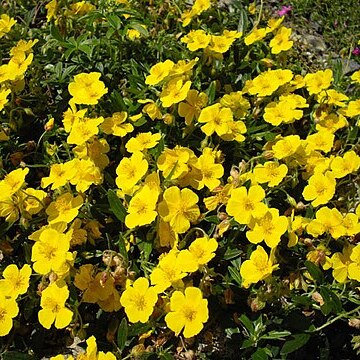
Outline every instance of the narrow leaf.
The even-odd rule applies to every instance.
[[[295,351],[299,349],[307,343],[310,338],[310,334],[296,334],[292,340],[286,341],[282,348],[280,352],[281,355],[286,355]]]
[[[119,220],[124,223],[127,212],[121,201],[116,194],[114,190],[109,190],[107,194],[109,205],[110,203],[110,208],[111,210],[117,218]]]
[[[127,339],[128,333],[128,327],[127,322],[125,316],[122,320],[118,329],[117,336],[117,344],[119,348],[121,351],[125,348],[125,344]]]

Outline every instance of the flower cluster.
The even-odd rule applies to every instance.
[[[242,344],[243,350],[257,344],[261,338],[239,313],[263,310],[268,302],[271,314],[299,307],[305,313],[328,315],[343,303],[346,310],[359,302],[354,298],[360,281],[360,203],[358,186],[360,162],[358,138],[360,70],[340,81],[334,70],[326,69],[301,74],[287,62],[287,53],[293,51],[292,29],[284,26],[284,16],[264,21],[261,11],[257,20],[249,14],[253,26],[235,30],[232,21],[226,28],[220,20],[224,10],[206,0],[195,0],[191,8],[153,2],[141,7],[139,15],[131,1],[85,2],[69,3],[53,0],[43,6],[44,28],[48,29],[48,40],[17,40],[0,67],[0,115],[5,126],[0,135],[1,168],[3,175],[0,181],[0,271],[0,336],[20,333],[18,324],[36,322],[49,332],[61,329],[72,337],[87,338],[87,349],[75,359],[117,359],[112,352],[98,351],[94,334],[107,329],[106,340],[116,347],[117,355],[137,357],[138,352],[155,351],[161,356],[164,343],[173,346],[178,335],[188,340],[214,326],[211,320],[226,312],[235,329],[242,322],[254,341]],[[36,107],[27,93],[30,88],[39,99],[44,96],[27,74],[38,76],[49,100],[45,115],[36,120],[44,122],[44,133],[23,144],[21,129],[11,124],[19,111],[24,121],[35,115],[29,106]],[[0,17],[0,38],[9,37],[16,21],[5,14]],[[60,65],[45,65],[45,76],[36,73],[44,55],[61,58]],[[154,39],[172,44],[158,50]],[[17,156],[2,156],[18,147]],[[233,329],[227,326],[225,336],[231,337]],[[123,63],[123,45],[129,58]],[[31,50],[38,41],[42,51]],[[58,355],[53,360],[74,359]],[[142,24],[140,14],[150,21]],[[275,330],[263,338],[272,339]],[[321,302],[314,299],[318,289]]]

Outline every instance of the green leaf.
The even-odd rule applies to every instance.
[[[128,261],[128,255],[124,238],[123,238],[122,234],[120,234],[118,243],[119,251],[119,252],[126,261]]]
[[[240,274],[240,272],[238,268],[235,268],[231,266],[229,266],[228,269],[232,279],[240,286],[242,285],[242,280]]]
[[[116,194],[114,190],[109,190],[107,194],[109,205],[110,203],[110,208],[111,210],[117,218],[119,220],[123,223],[124,223],[127,212],[118,196]]]
[[[3,353],[1,359],[6,360],[29,360],[33,359],[33,356],[30,355],[25,353],[21,353],[16,351],[5,351],[7,352]]]
[[[122,97],[118,91],[115,90],[111,92],[110,98],[115,111],[126,111],[127,108]]]
[[[122,26],[122,22],[120,18],[115,14],[109,14],[107,17],[108,23],[109,21],[110,26],[117,30],[119,30]]]
[[[224,255],[224,260],[230,260],[239,257],[240,255],[243,251],[235,248],[236,249],[227,248],[227,249]]]
[[[63,39],[59,31],[58,27],[52,24],[50,26],[50,33],[54,39],[55,39],[60,42],[64,41],[63,40]]]
[[[359,127],[357,126],[352,128],[351,128],[349,132],[348,139],[348,141],[353,142],[357,139],[358,139],[359,136],[358,135]]]
[[[256,349],[258,350],[253,354],[252,353],[251,359],[254,360],[267,360],[268,358],[268,356],[265,350],[261,348],[260,349]]]
[[[321,283],[324,281],[324,276],[320,268],[310,261],[305,261],[305,263],[304,263],[311,276],[316,282]]]
[[[144,333],[150,330],[151,328],[150,324],[136,323],[128,327],[128,337],[136,336]]]
[[[292,336],[295,338],[293,339],[285,342],[280,352],[281,355],[286,355],[291,353],[299,349],[307,343],[310,338],[310,334],[297,334]]]
[[[326,287],[325,286],[321,286],[320,291],[320,293],[324,301],[324,303],[321,307],[321,311],[322,311],[324,315],[328,315],[331,312],[335,313],[333,314],[337,314],[342,311],[342,306],[341,302],[339,298],[336,294]]]
[[[141,24],[134,22],[133,22],[129,24],[129,27],[136,30],[142,35],[146,37],[150,36],[149,35],[149,34],[146,28],[144,28]]]
[[[283,330],[285,331],[279,331],[273,330],[275,331],[271,331],[265,335],[261,336],[261,339],[269,340],[274,339],[281,339],[281,340],[290,335],[291,335],[291,332],[289,331]]]
[[[209,86],[207,90],[205,91],[206,95],[207,93],[208,99],[209,104],[212,104],[214,101],[216,93],[216,81],[212,81]]]
[[[174,358],[170,353],[166,352],[167,353],[162,353],[159,357],[161,358],[159,359],[166,360],[174,360]]]
[[[237,27],[238,32],[240,32],[244,33],[246,31],[248,24],[248,20],[247,11],[243,8],[241,8],[240,12],[240,16],[238,24],[238,29]]]
[[[128,333],[128,327],[127,322],[125,316],[122,320],[118,329],[117,336],[117,344],[119,348],[121,351],[125,348],[125,344],[127,339]]]
[[[239,319],[249,333],[249,335],[253,335],[255,331],[255,328],[253,322],[244,314],[240,316]]]
[[[218,217],[219,216],[214,215],[210,215],[212,216],[207,216],[207,217],[202,220],[204,220],[211,223],[218,224],[220,223],[220,221]]]
[[[137,244],[139,248],[143,253],[145,257],[146,260],[148,260],[150,256],[152,249],[152,243],[148,241],[142,241]]]

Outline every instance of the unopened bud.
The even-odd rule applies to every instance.
[[[52,130],[54,126],[54,118],[51,118],[44,126],[44,130],[47,131],[47,132]]]
[[[266,160],[269,160],[274,158],[274,154],[273,151],[267,150],[265,151],[264,151],[263,155]]]

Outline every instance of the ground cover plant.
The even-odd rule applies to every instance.
[[[160,1],[103,0],[83,1],[53,0],[43,1],[5,1],[0,13],[0,144],[1,166],[0,197],[0,355],[4,359],[200,359],[350,359],[359,356],[360,300],[360,195],[359,166],[360,70],[345,74],[340,65],[311,72],[297,60],[296,44],[287,17],[292,8],[285,4],[270,12],[263,2]],[[349,56],[356,57],[356,42],[349,44]]]

